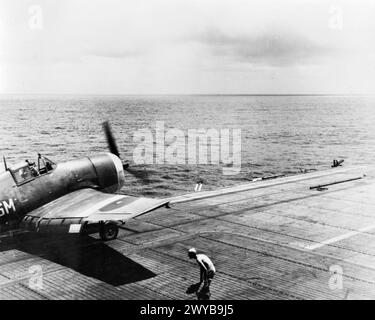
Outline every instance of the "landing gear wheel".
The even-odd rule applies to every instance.
[[[116,239],[118,235],[119,230],[118,226],[117,226],[113,224],[104,224],[104,223],[100,225],[100,229],[99,233],[102,240],[104,241],[108,241]]]

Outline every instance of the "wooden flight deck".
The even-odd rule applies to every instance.
[[[118,239],[104,244],[96,238],[88,237],[80,240],[43,237],[17,231],[12,237],[5,236],[0,239],[0,299],[196,299],[195,295],[186,293],[187,287],[199,280],[199,269],[195,262],[188,259],[186,250],[192,246],[207,254],[214,262],[217,272],[211,286],[211,299],[375,299],[375,167],[341,167],[328,170],[269,180],[253,182],[215,191],[200,192],[171,198],[171,209],[163,208],[128,222],[120,232]],[[35,269],[42,271],[42,284],[34,285]]]

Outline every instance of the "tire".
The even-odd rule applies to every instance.
[[[99,233],[102,240],[104,241],[108,241],[116,239],[118,235],[119,230],[118,226],[117,226],[113,224],[101,224]]]

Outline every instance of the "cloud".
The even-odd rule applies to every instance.
[[[335,48],[319,44],[308,38],[303,36],[291,33],[287,33],[265,32],[257,35],[247,34],[227,34],[217,29],[210,29],[190,38],[192,41],[196,41],[208,47],[213,55],[220,57],[227,57],[244,63],[270,65],[273,66],[283,66],[299,64],[308,64],[320,57],[326,57],[328,54],[336,52]]]
[[[3,0],[0,4],[0,92],[135,93],[184,93],[303,92],[374,92],[375,77],[374,0],[353,1],[335,0],[230,0],[158,0],[152,1],[108,0],[58,0],[19,1]],[[29,7],[35,3],[41,6],[43,13],[43,29],[31,29]],[[337,18],[337,11],[342,15],[342,28],[331,28],[331,20]]]

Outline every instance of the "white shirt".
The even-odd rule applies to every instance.
[[[213,271],[215,274],[216,270],[212,262],[209,258],[209,257],[203,254],[197,254],[197,261],[199,265],[203,265],[207,271]]]

